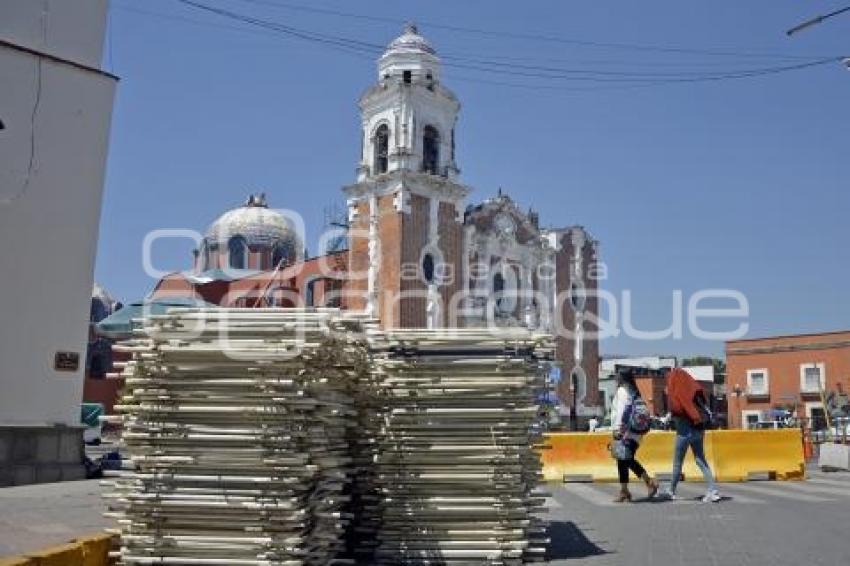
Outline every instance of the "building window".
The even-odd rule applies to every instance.
[[[810,393],[816,393],[825,388],[825,367],[823,363],[814,363],[810,364],[800,364],[800,382],[801,392]]]
[[[428,253],[423,256],[422,263],[422,274],[423,278],[428,285],[434,282],[435,268],[434,256],[430,253]]]
[[[825,409],[821,403],[806,403],[806,411],[809,422],[809,426],[811,430],[816,431],[826,430],[827,426],[827,422]]]
[[[201,246],[200,257],[200,271],[204,271],[211,268],[210,261],[210,249],[206,242],[203,242]]]
[[[495,303],[496,313],[502,316],[512,315],[517,307],[517,294],[516,290],[517,278],[516,270],[513,267],[504,265],[497,266],[492,279],[492,286]]]
[[[505,287],[505,279],[501,272],[496,272],[493,277],[493,290],[494,294],[497,294],[503,292]]]
[[[375,174],[387,173],[388,169],[389,139],[389,128],[386,124],[382,124],[376,131],[374,139],[374,166]]]
[[[324,286],[324,303],[326,307],[333,308],[341,308],[342,304],[342,296],[343,292],[342,287],[342,281],[337,279],[326,279]]]
[[[236,235],[230,238],[228,242],[228,249],[229,267],[236,269],[246,269],[247,253],[247,243],[244,237]]]
[[[403,71],[403,82],[409,85],[412,81],[412,71],[408,70],[404,70],[406,71]]]
[[[747,430],[754,429],[758,428],[758,424],[760,421],[760,416],[761,412],[752,410],[746,410],[742,412],[742,428]]]
[[[280,242],[275,245],[272,254],[272,269],[276,269],[280,266],[284,266],[291,263],[294,255],[291,243],[285,242]]]
[[[768,395],[769,391],[769,380],[768,371],[765,369],[755,369],[753,370],[747,370],[747,383],[748,387],[747,392],[750,395]]]
[[[584,287],[576,282],[572,282],[570,286],[570,304],[575,312],[582,312],[585,310],[586,302],[586,293]]]
[[[430,174],[437,174],[439,163],[439,133],[435,127],[429,125],[424,127],[423,138],[423,171]]]
[[[315,286],[318,279],[312,279],[306,284],[305,291],[305,307],[315,307]]]

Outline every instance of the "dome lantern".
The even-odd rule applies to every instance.
[[[439,76],[440,64],[435,50],[430,43],[419,32],[415,24],[407,23],[402,34],[389,43],[385,51],[378,62],[379,80],[383,80],[395,77],[408,81],[418,78],[422,80],[436,81]]]

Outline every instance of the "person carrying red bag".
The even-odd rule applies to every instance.
[[[667,395],[676,430],[672,479],[669,488],[664,494],[669,499],[676,500],[676,489],[679,482],[684,461],[688,448],[692,450],[697,466],[701,471],[707,486],[707,493],[701,500],[706,503],[722,501],[713,475],[704,453],[704,430],[710,426],[712,418],[704,389],[688,372],[680,368],[674,368],[668,374]]]

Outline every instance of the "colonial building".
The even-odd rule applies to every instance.
[[[842,396],[850,389],[850,331],[844,331],[738,340],[726,342],[727,390],[731,428],[749,428],[774,419],[776,414],[789,412],[806,421],[813,429],[826,427],[826,406],[835,395]]]
[[[592,334],[598,306],[596,298],[598,242],[580,225],[556,229],[542,228],[537,213],[522,210],[503,191],[479,204],[467,206],[466,200],[472,189],[462,184],[456,156],[456,125],[461,105],[441,79],[440,61],[432,45],[410,25],[389,46],[378,62],[377,80],[358,101],[362,131],[355,183],[343,188],[348,208],[347,249],[311,259],[303,256],[304,246],[286,215],[269,208],[263,195],[250,197],[243,205],[225,213],[210,226],[196,255],[193,272],[169,274],[156,285],[154,297],[190,295],[224,306],[335,306],[366,312],[380,320],[384,328],[405,327],[439,328],[444,327],[521,326],[555,333],[563,378],[557,388],[561,404],[582,417],[600,413],[597,382],[598,342]]]

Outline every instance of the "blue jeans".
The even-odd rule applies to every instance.
[[[683,465],[686,454],[689,446],[692,449],[695,460],[698,467],[701,471],[704,479],[708,486],[708,490],[716,490],[716,485],[712,472],[705,458],[704,449],[704,430],[690,429],[687,433],[678,432],[676,436],[673,469],[673,474],[670,486],[670,492],[675,493],[680,478]]]

